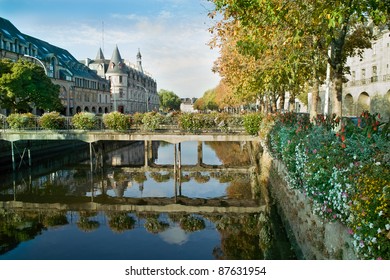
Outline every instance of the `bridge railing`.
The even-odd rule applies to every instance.
[[[73,122],[73,117],[61,117],[61,125],[56,125],[53,120],[52,128],[47,128],[41,122],[41,117],[32,115],[23,117],[15,124],[9,121],[6,116],[0,114],[0,128],[3,132],[18,131],[41,131],[45,130],[58,131],[84,130],[93,131],[105,131],[132,132],[173,132],[207,133],[245,133],[241,118],[239,116],[233,117],[231,121],[221,121],[217,119],[206,120],[206,125],[201,125],[189,127],[183,125],[176,119],[172,119],[168,122],[163,121],[157,124],[152,125],[143,124],[139,122],[132,121],[130,125],[125,129],[110,129],[104,124],[103,117],[99,116],[94,116],[93,125],[80,128]]]

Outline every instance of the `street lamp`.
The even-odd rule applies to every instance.
[[[36,57],[35,57],[28,55],[24,54],[24,57],[26,57],[34,59],[40,63],[43,68],[45,72],[46,76],[48,76],[47,70],[45,66],[41,60]]]

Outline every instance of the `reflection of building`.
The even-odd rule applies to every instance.
[[[54,84],[60,85],[60,98],[64,108],[62,113],[65,115],[71,115],[81,111],[87,111],[97,113],[105,113],[110,111],[110,99],[109,84],[107,80],[99,76],[93,71],[84,65],[80,63],[66,50],[50,44],[41,40],[22,33],[9,21],[0,17],[0,59],[7,58],[14,61],[23,58],[31,61],[45,67],[45,71]]]
[[[109,166],[143,166],[145,163],[145,152],[144,148],[145,142],[133,142],[129,145],[115,150],[116,151],[109,152],[105,154],[105,164]],[[150,158],[153,162],[156,158],[158,153],[157,152],[159,145],[159,141],[153,141],[151,145],[151,156]]]
[[[95,60],[86,59],[85,63],[89,68],[94,70],[97,74],[103,78],[107,78],[110,82],[113,110],[126,113],[144,112],[154,110],[158,110],[159,106],[159,98],[157,92],[157,85],[155,80],[143,70],[140,50],[137,54],[137,64],[134,65],[129,62],[124,61],[121,56],[118,47],[116,47],[110,60],[106,60],[101,49],[100,48]]]

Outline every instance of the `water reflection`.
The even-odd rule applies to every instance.
[[[191,142],[179,146],[163,143],[138,143],[110,150],[107,144],[96,147],[93,162],[83,158],[79,163],[36,176],[28,174],[28,180],[20,178],[11,184],[7,183],[8,177],[2,182],[0,194],[0,259],[6,259],[235,259],[294,258],[288,243],[280,245],[288,239],[284,236],[280,242],[273,239],[276,224],[270,217],[269,208],[259,204],[259,196],[254,174],[256,170],[251,161],[247,143],[203,143]]]

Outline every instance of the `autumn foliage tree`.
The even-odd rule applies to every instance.
[[[209,0],[215,3],[215,10],[210,13],[210,17],[216,20],[215,24],[210,30],[214,36],[210,43],[210,47],[217,47],[221,49],[221,55],[216,62],[215,69],[243,102],[258,99],[269,100],[274,107],[277,100],[283,101],[283,92],[289,92],[292,97],[297,96],[304,87],[311,86],[313,94],[312,101],[317,102],[318,88],[324,79],[326,64],[331,66],[333,113],[341,115],[341,104],[343,76],[347,70],[345,66],[346,58],[350,55],[358,54],[362,49],[369,47],[372,36],[368,27],[367,23],[371,21],[376,24],[384,24],[389,18],[389,0],[350,0],[346,1],[334,0],[329,1],[309,0],[290,1],[278,0],[249,1],[229,0]]]

